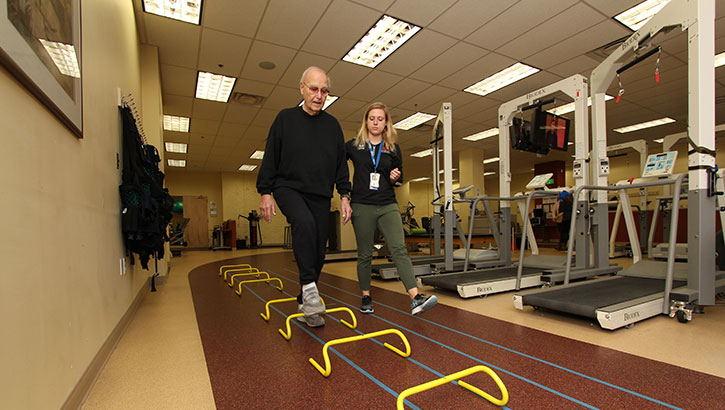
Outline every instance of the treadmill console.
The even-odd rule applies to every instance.
[[[652,154],[648,156],[642,176],[644,177],[667,176],[672,175],[672,174],[678,151],[670,151],[657,154]]]
[[[537,175],[526,185],[526,189],[541,189],[545,188],[547,183],[552,177],[554,173],[547,173],[545,174]]]

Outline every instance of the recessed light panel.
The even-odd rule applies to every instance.
[[[663,118],[659,119],[641,123],[619,128],[612,130],[620,133],[626,133],[657,126],[675,122],[675,120],[668,117]]]
[[[476,141],[491,137],[499,134],[499,132],[498,128],[491,128],[491,129],[474,134],[462,138],[462,139],[472,141]]]
[[[144,0],[143,4],[145,12],[194,24],[199,25],[201,12],[201,6],[202,0]]]
[[[190,119],[188,117],[184,117],[169,115],[163,115],[163,129],[167,131],[172,131],[189,133],[189,123]]]
[[[519,62],[491,76],[486,78],[471,86],[467,87],[464,91],[484,96],[538,72],[541,70]]]
[[[249,172],[254,171],[257,167],[257,165],[249,165],[243,164],[245,165],[241,165],[239,168],[240,171],[245,171]]]
[[[168,166],[175,167],[185,167],[186,165],[186,160],[182,160],[168,159],[167,162]]]
[[[725,52],[723,53],[717,54],[715,57],[715,61],[714,65],[716,68],[721,66],[725,65]]]
[[[422,28],[392,17],[384,15],[369,31],[343,58],[343,60],[368,67],[374,68]]]
[[[235,84],[236,78],[232,77],[228,77],[223,75],[200,71],[198,74],[197,84],[195,97],[197,98],[221,102],[227,102]]]
[[[180,153],[184,154],[187,153],[187,148],[188,148],[187,144],[183,143],[165,142],[165,148],[167,152],[176,153]]]
[[[259,160],[263,159],[264,153],[264,151],[262,151],[256,150],[250,157],[250,159],[255,159]]]
[[[490,158],[483,161],[483,164],[487,164],[499,161],[500,160],[499,157],[492,157],[494,158]]]
[[[638,30],[668,3],[671,0],[647,0],[615,16],[614,18],[634,31]]]
[[[73,45],[55,42],[42,39],[39,39],[60,72],[64,75],[76,78],[80,78],[80,71],[75,50]]]
[[[425,181],[430,179],[430,177],[419,177],[421,178],[416,178],[409,181],[411,182],[420,182]]]
[[[394,124],[394,128],[404,130],[408,130],[437,117],[435,115],[419,112],[418,112]]]

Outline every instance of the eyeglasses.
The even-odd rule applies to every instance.
[[[316,94],[319,92],[324,96],[328,95],[330,91],[329,90],[328,88],[324,87],[321,88],[317,86],[311,86],[303,82],[303,84],[313,93],[311,94]]]

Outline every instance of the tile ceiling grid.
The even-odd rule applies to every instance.
[[[377,0],[373,1],[315,0],[312,7],[282,0],[206,0],[200,27],[142,13],[139,0],[134,0],[142,42],[159,46],[165,114],[192,116],[192,134],[165,132],[165,141],[189,141],[189,164],[198,164],[199,158],[207,155],[202,169],[224,163],[227,171],[234,171],[242,162],[258,164],[258,160],[247,160],[252,151],[263,148],[267,129],[280,107],[296,105],[301,99],[297,86],[299,73],[310,64],[320,65],[330,73],[333,93],[341,98],[328,109],[342,123],[347,137],[355,134],[366,104],[378,98],[390,104],[396,121],[418,110],[436,113],[441,102],[450,99],[454,104],[454,152],[472,147],[484,148],[487,157],[498,155],[497,136],[474,143],[459,138],[496,126],[498,104],[577,72],[588,77],[598,61],[586,53],[632,32],[611,18],[640,0],[562,0],[554,3],[537,0],[506,0],[480,6],[480,0]],[[681,98],[686,55],[686,38],[668,34],[663,46],[661,88],[652,88],[651,78],[654,61],[646,62],[626,73],[626,103],[608,103],[608,129],[669,112],[686,119],[686,104],[671,99]],[[423,29],[374,70],[341,61],[343,55],[383,13],[420,25]],[[221,62],[225,67],[238,66],[236,90],[268,98],[261,109],[230,102],[219,110],[214,103],[193,99],[195,72]],[[536,66],[543,71],[485,97],[466,94],[462,89],[519,60]],[[425,146],[430,138],[430,123],[416,129],[400,132],[401,145],[406,154]],[[626,140],[661,137],[663,130],[684,130],[684,119],[674,124],[610,138]],[[407,177],[429,176],[430,160],[409,158],[406,164]],[[511,159],[537,163],[555,159],[570,160],[569,153],[557,153],[538,159],[527,153],[514,152]],[[716,50],[723,51],[724,8],[717,8]],[[271,72],[261,71],[256,64],[269,57],[278,66]],[[226,47],[207,45],[214,38],[221,38]],[[724,93],[722,77],[717,77],[717,94]],[[616,94],[616,81],[608,89]],[[220,138],[215,150],[213,138]],[[238,142],[229,150],[235,136]]]

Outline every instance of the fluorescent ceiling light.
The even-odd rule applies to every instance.
[[[342,60],[369,67],[374,68],[421,29],[420,27],[386,15],[384,15],[343,58]]]
[[[325,102],[323,105],[322,111],[323,110],[324,110],[336,101],[339,97],[337,96],[328,95],[326,98]],[[304,102],[304,100],[302,100],[298,105],[298,106],[302,106]]]
[[[264,151],[262,151],[256,150],[250,157],[250,159],[255,159],[259,160],[263,159],[264,153]]]
[[[501,159],[498,157],[492,157],[494,158],[490,158],[483,161],[483,164],[487,164],[499,161]]]
[[[718,54],[715,57],[715,61],[714,65],[716,68],[721,66],[725,65],[725,52]]]
[[[570,103],[566,104],[547,110],[547,112],[557,115],[563,115],[575,111],[575,102]],[[609,101],[615,97],[605,94],[605,101]],[[591,97],[588,97],[587,104],[589,107],[592,103]]]
[[[479,82],[464,89],[464,91],[484,96],[533,74],[541,70],[519,62]]]
[[[419,112],[418,112],[394,124],[394,128],[404,130],[408,130],[437,117],[435,115]]]
[[[443,174],[445,170],[441,170],[440,169],[439,174]],[[456,168],[452,168],[451,172],[452,171],[453,172],[458,170]]]
[[[39,39],[60,72],[64,75],[76,78],[80,78],[80,71],[75,50],[73,45],[55,42],[42,39]]]
[[[144,0],[143,3],[144,11],[149,13],[182,21],[194,24],[199,25],[200,21],[201,7],[202,0]]]
[[[662,143],[664,142],[664,138],[657,138],[659,139],[655,139],[652,141],[658,143]]]
[[[647,0],[615,16],[614,18],[634,31],[638,30],[667,4],[671,0]]]
[[[574,145],[574,142],[569,141],[568,143],[569,147],[570,145]]]
[[[420,158],[432,155],[432,149],[433,148],[417,152],[410,155],[411,156]]]
[[[187,153],[187,149],[188,145],[185,143],[183,143],[165,142],[165,148],[167,152],[176,153],[180,153],[184,154]]]
[[[197,98],[221,102],[227,102],[235,84],[236,78],[212,73],[199,71],[198,74],[197,84],[195,97]]]
[[[240,171],[254,171],[257,167],[257,165],[241,165],[239,168]]]
[[[411,182],[418,182],[425,181],[430,179],[430,177],[419,177],[421,178],[416,178],[409,181]]]
[[[189,132],[189,124],[190,120],[188,117],[184,117],[169,115],[163,115],[163,129],[167,131]]]
[[[462,138],[462,139],[472,141],[476,141],[491,137],[499,134],[499,132],[498,128],[491,128],[491,129],[474,134]]]
[[[485,177],[486,176],[494,175],[497,173],[493,171],[488,171],[490,172],[484,172],[483,176]]]
[[[186,165],[186,160],[182,160],[168,159],[167,162],[168,166],[175,167],[185,167]]]
[[[615,129],[613,131],[617,132],[622,133],[632,132],[638,130],[675,122],[675,120],[668,117],[663,118],[659,119],[637,124],[632,125]]]

